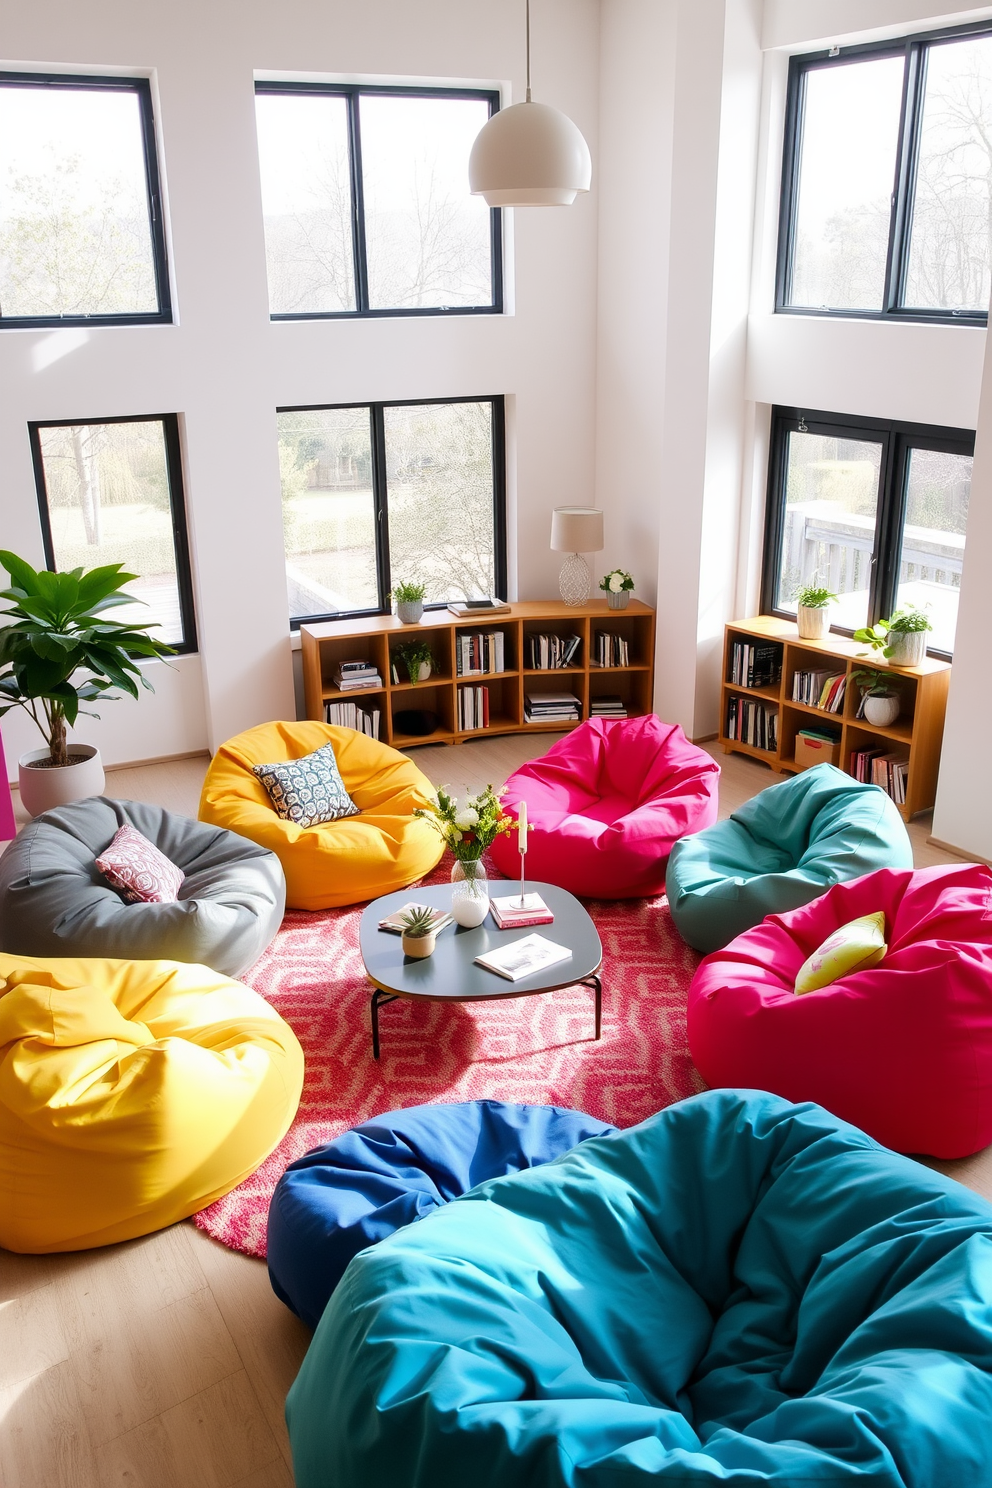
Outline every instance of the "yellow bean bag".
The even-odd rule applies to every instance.
[[[202,966],[163,961],[45,959],[0,955],[0,1246],[27,1253],[85,1249],[140,1236],[180,1220],[231,1190],[259,1165],[285,1134],[297,1109],[303,1081],[303,1055],[293,1031],[263,999],[240,984]]]
[[[406,887],[435,867],[444,850],[441,839],[428,823],[412,815],[414,808],[431,805],[435,796],[431,783],[405,755],[359,732],[313,721],[268,723],[243,732],[220,746],[208,770],[199,807],[199,819],[228,829],[274,852],[282,862],[287,884],[287,905],[293,909],[316,910],[357,903]],[[252,771],[254,765],[300,758],[331,742],[342,780],[361,814],[305,829],[277,815],[265,788]]]

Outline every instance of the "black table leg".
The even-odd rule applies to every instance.
[[[600,1041],[601,1035],[602,1011],[602,982],[599,974],[594,974],[583,980],[580,984],[594,989],[595,995],[595,1039]]]
[[[384,1005],[397,1000],[397,996],[384,993],[377,987],[373,992],[370,1006],[372,1035],[373,1057],[377,1061],[380,1057],[379,1023],[378,1016],[380,1006]]]

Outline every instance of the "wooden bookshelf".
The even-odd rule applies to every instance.
[[[380,739],[400,749],[420,744],[460,744],[471,738],[498,734],[564,731],[577,725],[559,721],[528,723],[524,717],[525,693],[572,692],[580,701],[580,721],[590,718],[591,701],[606,695],[620,695],[630,717],[651,712],[653,703],[655,610],[635,599],[623,611],[614,611],[604,599],[573,607],[558,601],[513,603],[508,613],[470,620],[456,619],[447,609],[426,612],[417,626],[404,625],[391,615],[309,624],[300,626],[306,717],[323,721],[327,701],[350,701],[381,711]],[[456,672],[458,636],[477,631],[504,633],[504,671],[460,676]],[[528,635],[543,633],[580,637],[579,651],[568,668],[540,669],[526,667]],[[398,662],[399,682],[392,681],[391,665],[396,648],[416,637],[428,641],[435,658],[428,680],[412,685]],[[464,730],[458,726],[457,691],[461,685],[489,686],[490,722],[486,729]],[[360,659],[374,663],[383,682],[382,688],[341,692],[333,684],[334,669],[343,661]],[[595,664],[596,637],[601,631],[620,635],[628,643],[628,666],[603,668]],[[426,709],[438,715],[438,726],[430,736],[405,735],[396,725],[396,716],[409,709]]]
[[[905,804],[898,807],[906,820],[934,805],[951,664],[926,657],[919,667],[897,667],[862,644],[834,634],[817,641],[799,640],[796,623],[762,615],[726,626],[719,739],[725,752],[738,752],[763,760],[777,772],[796,772],[795,743],[798,730],[813,727],[840,740],[839,766],[850,774],[850,756],[854,750],[874,745],[903,756],[909,763]],[[775,751],[758,749],[728,736],[728,707],[731,696],[759,699],[778,711],[778,747]],[[881,728],[856,717],[861,694],[850,678],[860,667],[890,674],[897,682],[903,706],[894,724]],[[734,643],[759,644],[778,643],[782,648],[782,672],[778,686],[750,688],[731,682]],[[795,672],[834,668],[848,675],[843,708],[837,713],[791,701]]]

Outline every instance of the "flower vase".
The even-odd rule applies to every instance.
[[[482,924],[489,910],[488,879],[483,865],[480,859],[463,860],[457,858],[451,871],[452,895],[451,914],[456,923],[465,928],[473,928]]]
[[[622,610],[627,608],[630,597],[630,590],[621,590],[619,591],[607,591],[607,596],[608,608],[615,610]]]

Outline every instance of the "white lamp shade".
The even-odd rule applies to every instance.
[[[580,553],[601,551],[604,546],[604,533],[603,512],[598,509],[571,507],[554,508],[550,548],[555,551]]]
[[[486,123],[473,144],[469,162],[470,191],[483,196],[490,207],[572,204],[577,193],[590,189],[592,165],[589,149],[579,129],[565,114],[545,104],[528,101],[500,110]]]

